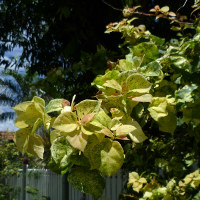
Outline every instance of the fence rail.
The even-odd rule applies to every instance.
[[[49,170],[41,169],[27,169],[25,175],[25,181],[27,186],[34,188],[39,191],[37,195],[34,196],[26,192],[23,198],[23,172],[20,176],[11,176],[7,178],[7,184],[15,189],[11,196],[15,198],[15,200],[21,200],[25,199],[26,200],[39,199],[39,197],[46,196],[41,199],[54,200],[80,200],[83,198],[83,194],[72,187],[70,184],[66,183],[66,177],[57,174]],[[103,193],[101,200],[105,199],[108,200],[118,200],[120,195],[123,191],[123,187],[127,179],[120,170],[117,174],[110,178],[106,178],[106,186]],[[86,195],[86,200],[93,200],[92,195]]]

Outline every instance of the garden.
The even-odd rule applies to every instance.
[[[5,183],[5,177],[12,174],[18,175],[23,160],[25,166],[28,158],[30,168],[41,169],[47,169],[60,175],[66,187],[71,186],[82,193],[82,199],[137,200],[200,200],[200,192],[200,81],[200,0],[180,2],[175,5],[169,2],[139,1],[132,1],[124,1],[118,4],[113,1],[101,1],[101,7],[109,10],[107,19],[103,17],[102,21],[97,27],[110,20],[104,27],[105,33],[97,33],[91,27],[76,35],[70,35],[72,30],[78,31],[77,24],[85,20],[87,8],[80,9],[82,5],[67,2],[63,5],[57,5],[57,17],[48,20],[48,12],[42,16],[41,27],[36,28],[37,38],[32,31],[20,42],[24,49],[20,59],[15,59],[15,64],[23,65],[30,60],[30,65],[27,69],[27,74],[23,76],[10,70],[4,72],[15,77],[24,92],[24,97],[22,101],[12,107],[16,114],[15,125],[18,129],[14,136],[14,144],[1,139],[0,166],[1,189],[0,193],[2,200],[9,199],[10,189]],[[105,190],[109,190],[107,182],[119,172],[126,177],[123,181],[117,197],[103,195]],[[71,29],[63,33],[58,33],[68,36],[67,41],[59,41],[57,30],[51,29],[66,23]],[[20,9],[29,8],[31,13],[38,6],[43,11],[44,2],[36,1],[30,2],[25,5],[19,1]],[[25,191],[33,194],[33,199],[38,190],[27,186]],[[10,39],[13,43],[20,39],[20,34],[16,30],[16,36]],[[12,4],[4,2],[2,9],[12,8]],[[52,40],[54,45],[48,50],[50,44],[40,42]],[[89,0],[87,3],[97,9],[100,2],[92,4]],[[86,26],[92,20],[90,15],[82,26]],[[32,48],[24,41],[32,39]],[[97,49],[92,48],[96,40]],[[34,46],[35,36],[38,47]],[[40,199],[49,199],[42,195]],[[35,51],[39,46],[41,51]],[[89,193],[92,197],[84,195]],[[47,57],[46,51],[50,52]]]

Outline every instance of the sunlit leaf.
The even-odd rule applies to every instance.
[[[130,75],[127,79],[126,83],[129,87],[129,91],[130,90],[134,92],[141,93],[148,93],[151,87],[151,83],[145,79],[142,75],[138,74],[134,74]]]
[[[67,134],[66,139],[67,137],[67,139],[71,145],[72,146],[76,149],[77,149],[83,152],[87,144],[88,136],[82,133],[83,132],[77,132],[79,133],[73,132],[75,133],[71,133]]]
[[[63,99],[55,99],[51,100],[47,106],[45,108],[45,112],[48,113],[54,112],[57,111],[61,111],[63,108],[62,103]]]
[[[76,108],[77,114],[80,119],[84,117],[86,115],[92,113],[98,113],[100,109],[101,103],[100,101],[92,100],[85,100],[76,105]]]
[[[44,147],[42,139],[40,135],[34,134],[36,135],[30,135],[29,137],[29,141],[28,145],[27,152],[40,158],[43,159]]]
[[[70,133],[74,131],[76,131],[77,127],[78,127],[77,122],[77,117],[75,113],[71,112],[65,112],[61,114],[56,118],[56,119],[53,125],[53,129],[54,128],[60,131]]]
[[[51,131],[50,135],[50,139],[51,145],[56,138],[57,140],[57,138],[62,136],[60,131],[56,130],[52,130],[54,131]]]
[[[183,103],[187,102],[190,102],[194,100],[193,97],[192,92],[198,88],[199,87],[195,84],[190,84],[192,85],[186,85],[182,88],[177,91],[176,94],[176,98],[179,100],[177,101]]]
[[[111,141],[111,140],[107,138],[103,140],[103,142],[97,147],[101,149],[100,152],[101,163],[100,166],[99,170],[107,176],[111,176],[117,173],[118,171],[121,167],[123,163],[124,159],[124,152],[122,147],[119,142],[115,141]]]
[[[129,136],[132,141],[136,143],[140,143],[144,142],[147,138],[144,133],[141,127],[138,123],[139,122],[135,121],[131,120],[128,124],[132,126],[132,128],[131,132],[128,133]]]
[[[173,134],[176,128],[177,124],[176,112],[173,103],[174,99],[168,99],[165,97],[155,97],[150,105],[148,109],[152,118],[159,123],[159,130],[163,131],[164,132],[172,133]]]
[[[160,11],[163,12],[168,12],[169,11],[169,7],[167,6],[165,6],[161,8]]]
[[[34,125],[36,120],[39,118],[43,119],[43,113],[38,105],[38,104],[34,102],[27,106],[27,107],[25,112],[20,112],[15,121],[15,125],[19,128],[25,128],[29,126],[33,126]]]
[[[19,151],[23,154],[27,151],[29,140],[29,135],[31,134],[31,130],[27,128],[23,128],[25,129],[21,129],[16,132],[14,136],[14,141]]]
[[[104,87],[108,87],[119,91],[122,91],[122,87],[121,86],[116,80],[112,79],[113,80],[107,80],[103,85]]]
[[[51,155],[55,162],[55,163],[59,165],[61,169],[68,168],[68,169],[73,165],[70,159],[71,155],[76,154],[76,150],[71,146],[65,137],[59,137],[61,138],[57,138],[52,144],[51,149]]]

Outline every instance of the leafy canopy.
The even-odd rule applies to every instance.
[[[99,90],[96,96],[97,100],[86,99],[76,104],[73,97],[72,102],[62,99],[55,99],[46,104],[43,99],[36,97],[31,101],[21,103],[14,108],[18,116],[15,122],[20,129],[15,136],[15,142],[19,150],[23,153],[28,152],[42,158],[46,149],[50,149],[50,158],[49,167],[54,171],[63,174],[68,172],[68,181],[83,193],[91,193],[95,200],[101,196],[105,183],[103,175],[110,176],[114,175],[121,167],[130,172],[129,177],[127,192],[136,199],[190,199],[198,197],[199,183],[199,168],[194,173],[194,168],[199,167],[198,161],[200,153],[199,144],[200,140],[199,133],[200,128],[199,101],[200,95],[199,84],[200,58],[199,54],[200,48],[199,18],[195,14],[195,22],[183,23],[170,11],[169,7],[156,7],[153,11],[156,18],[162,18],[182,26],[177,39],[167,41],[152,34],[143,26],[135,26],[136,19],[133,14],[138,14],[135,7],[131,9],[125,8],[125,13],[129,12],[121,22],[109,24],[106,33],[121,32],[125,41],[120,47],[127,53],[124,57],[115,62],[108,62],[108,68],[103,75],[98,75],[92,83]],[[183,32],[188,28],[195,30],[195,34]]]

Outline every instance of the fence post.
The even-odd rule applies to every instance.
[[[63,175],[62,176],[62,200],[69,200],[69,185],[67,179],[67,173]]]
[[[23,165],[22,178],[22,200],[26,200],[26,177],[27,169],[28,161],[27,157],[24,157],[23,161]]]

